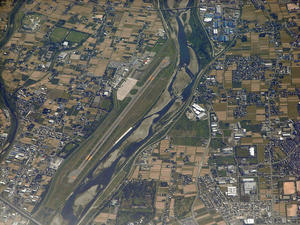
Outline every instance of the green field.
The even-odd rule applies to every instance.
[[[194,197],[190,197],[186,198],[182,197],[176,197],[175,199],[174,212],[177,218],[179,219],[183,219],[187,214],[191,212],[191,208],[194,200]]]
[[[156,184],[154,181],[149,182],[145,181],[143,182],[135,182],[129,183],[125,186],[120,194],[120,206],[117,218],[117,224],[126,224],[133,221],[137,220],[143,217],[148,221],[153,218],[154,214],[154,203],[153,199],[155,198]]]
[[[183,137],[175,136],[177,137],[173,137],[173,141],[172,143],[176,145],[180,145],[193,146],[200,146],[202,145],[204,140],[202,138],[194,137]]]
[[[163,59],[167,56],[172,55],[174,55],[174,52],[175,48],[174,43],[170,43],[170,40],[167,41],[157,45],[158,46],[156,50],[151,50],[154,51],[159,51],[155,56],[153,59],[143,72],[143,76],[141,77],[137,83],[137,87],[141,87],[149,77],[155,70],[159,65]],[[173,63],[172,58],[170,61],[172,62],[171,65],[173,65]],[[168,68],[169,67],[170,69],[170,66],[166,67]]]
[[[119,211],[117,218],[117,220],[116,224],[119,225],[130,224],[128,223],[133,222],[138,220],[142,218],[144,222],[149,222],[151,218],[152,220],[153,215],[154,214],[150,211],[138,209],[132,209],[134,210]]]
[[[204,217],[197,221],[198,223],[198,224],[202,225],[211,224],[214,220],[212,216],[208,215],[205,217]]]
[[[161,51],[161,49],[164,45],[164,44],[167,40],[160,37],[157,41],[155,45],[153,46],[155,47],[151,47],[147,46],[146,49],[148,51],[156,52],[157,53]]]
[[[69,31],[68,29],[60,27],[56,27],[53,31],[50,36],[50,40],[53,42],[62,42],[66,37]]]
[[[222,148],[226,146],[227,145],[223,142],[222,137],[215,137],[217,138],[212,138],[210,143],[210,147],[214,149]]]
[[[138,91],[137,89],[132,89],[130,92],[131,95],[135,95]]]
[[[72,143],[69,143],[64,147],[65,151],[69,151],[73,149],[75,146],[76,148],[76,144]]]
[[[245,158],[250,157],[250,151],[249,153],[248,147],[244,147],[239,146],[235,147],[235,153],[237,158]]]
[[[208,120],[190,121],[184,114],[177,122],[170,132],[169,135],[173,138],[174,144],[181,145],[183,145],[198,146],[202,144],[204,138],[208,138],[209,134]]]
[[[83,41],[88,38],[88,34],[82,32],[76,31],[69,31],[71,32],[67,35],[66,40],[67,41],[69,41],[75,43],[79,43]]]
[[[102,100],[100,102],[100,108],[108,112],[112,110],[113,104],[113,103],[111,98],[102,98]]]
[[[260,132],[261,130],[261,124],[253,124],[252,125],[251,120],[243,120],[240,122],[242,127],[246,129],[248,131],[256,132]]]
[[[205,34],[205,31],[202,26],[198,16],[197,15],[197,8],[192,8],[191,10],[189,23],[192,29],[192,32],[187,34],[187,40],[191,43],[193,48],[198,56],[201,60],[201,64],[199,65],[201,68],[205,68],[203,67],[208,64],[211,59],[212,47],[209,40]]]
[[[210,157],[208,162],[210,166],[211,165],[214,164],[214,163],[218,165],[236,165],[235,160],[233,156],[213,156],[211,157]]]
[[[232,132],[232,130],[228,130],[230,129],[226,130],[224,128],[223,133],[225,137],[230,137]]]
[[[264,162],[265,158],[264,153],[264,145],[258,145],[257,148],[257,156],[259,163],[260,163]]]
[[[195,211],[194,212],[196,216],[197,214],[197,218],[199,216],[202,216],[209,213],[206,207],[202,207],[204,208],[199,209]]]

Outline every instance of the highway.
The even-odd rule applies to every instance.
[[[5,204],[12,208],[13,209],[21,215],[29,220],[34,223],[38,225],[42,225],[42,223],[41,223],[31,216],[31,214],[30,214],[24,210],[17,207],[13,204],[11,203],[7,200],[0,196],[0,201],[1,201]]]
[[[144,85],[138,92],[136,96],[131,100],[122,112],[108,129],[105,133],[99,140],[96,145],[95,145],[86,159],[82,162],[78,168],[71,172],[71,178],[73,182],[74,182],[79,175],[87,165],[89,162],[97,153],[101,148],[106,141],[110,138],[112,134],[119,125],[121,121],[125,118],[130,111],[135,105],[140,98],[145,92],[148,88],[152,82],[163,68],[165,68],[169,63],[169,59],[165,58],[164,58],[159,65],[152,74],[147,80]]]

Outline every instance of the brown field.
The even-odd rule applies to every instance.
[[[256,114],[265,114],[265,109],[263,108],[256,108]]]
[[[290,204],[292,205],[287,205],[287,216],[289,217],[293,217],[297,216],[298,207],[297,204]]]
[[[298,188],[296,188],[299,195],[300,193],[300,180],[299,180],[297,181],[296,182],[296,187]]]
[[[99,60],[98,62],[95,70],[94,73],[95,76],[103,76],[104,73],[108,64],[108,60]]]
[[[296,87],[299,86],[300,86],[300,67],[292,67],[291,70],[292,78],[292,82]]]
[[[95,223],[102,223],[106,224],[108,220],[114,220],[116,219],[116,215],[111,213],[107,213],[101,212],[94,220]]]
[[[135,166],[137,167],[135,168],[133,173],[132,174],[130,178],[135,180],[138,179],[139,171],[140,167],[139,169],[139,166]]]
[[[226,111],[227,107],[227,103],[218,103],[220,104],[215,104],[214,106],[214,110],[217,111]]]
[[[262,81],[258,80],[252,80],[251,83],[251,90],[252,92],[256,92],[260,91],[260,82]]]
[[[228,70],[224,73],[225,85],[224,83],[225,88],[231,88],[232,86],[232,70]]]
[[[25,40],[23,41],[28,42],[34,42],[35,40],[35,36],[36,35],[27,33],[25,36]]]
[[[226,225],[226,222],[225,221],[221,221],[216,224],[218,225]]]
[[[268,200],[269,198],[267,196],[272,194],[272,191],[269,189],[260,189],[260,200],[265,201],[263,200]]]
[[[253,5],[251,4],[244,6],[242,13],[242,15],[241,19],[246,20],[252,21],[256,19],[255,9]]]
[[[298,115],[299,117],[297,107],[298,101],[289,101],[288,104],[288,116],[293,119],[297,119]]]
[[[159,211],[163,211],[165,207],[165,202],[156,201],[155,204],[155,209]]]
[[[194,193],[197,192],[196,184],[194,182],[193,184],[185,185],[184,184],[183,190],[184,194],[190,193]]]
[[[295,189],[295,182],[288,181],[290,182],[284,182],[283,185],[283,189],[284,195],[290,195],[295,194],[296,190]]]
[[[283,31],[280,31],[280,36],[282,43],[289,43],[293,41],[292,37],[288,34],[287,33],[284,29]]]
[[[163,181],[169,182],[171,179],[171,168],[162,168],[161,171],[160,176],[160,180]]]
[[[278,211],[279,212],[281,216],[286,216],[286,209],[285,204],[284,202],[281,202],[274,204],[274,211]]]
[[[256,115],[256,120],[259,121],[264,121],[265,119],[265,115]]]
[[[219,120],[222,121],[226,121],[227,119],[227,115],[226,111],[216,111],[216,113],[218,117]]]
[[[247,89],[249,92],[251,89],[251,80],[242,80],[242,87]]]

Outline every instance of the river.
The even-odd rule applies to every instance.
[[[136,123],[132,130],[127,134],[115,145],[111,149],[97,164],[89,173],[87,176],[88,180],[84,182],[76,188],[72,195],[68,199],[62,211],[63,218],[69,221],[69,224],[76,224],[81,216],[85,214],[92,204],[96,201],[97,197],[101,194],[102,190],[108,185],[115,171],[116,166],[122,157],[128,159],[147,141],[152,137],[153,133],[153,126],[159,122],[163,116],[167,113],[174,103],[177,97],[173,93],[173,85],[177,75],[177,71],[169,85],[168,88],[171,98],[168,104],[166,104],[164,108],[158,112],[154,113],[159,116],[154,119],[147,136],[141,141],[130,144],[112,164],[109,168],[104,169],[95,177],[92,176],[97,167],[107,159],[112,152],[117,150],[126,139],[137,129],[138,129],[142,122],[150,116],[145,117]],[[189,70],[187,66],[190,60],[189,51],[187,46],[187,42],[183,28],[180,20],[177,15],[177,21],[179,29],[178,36],[178,40],[180,48],[180,61],[178,70],[184,68],[189,75],[192,79],[191,83],[185,88],[183,92],[181,97],[183,101],[186,101],[191,94],[193,85],[195,81],[196,76]],[[94,185],[97,185],[102,188],[97,190],[97,194],[86,206],[78,217],[74,215],[73,208],[75,200],[78,196],[86,191]]]
[[[15,93],[11,96],[7,93],[4,82],[1,76],[3,68],[4,67],[5,63],[4,64],[0,66],[3,66],[0,70],[0,102],[3,102],[4,105],[9,111],[11,123],[10,129],[7,140],[7,143],[10,143],[6,148],[2,150],[0,157],[0,160],[2,160],[4,156],[7,152],[14,140],[17,132],[18,126],[18,118],[16,114],[15,107]],[[9,19],[9,23],[7,27],[8,29],[6,33],[4,38],[0,41],[0,49],[2,49],[8,41],[13,33],[14,29],[15,16],[21,7],[24,3],[24,0],[20,0],[16,2],[14,7],[10,14]]]

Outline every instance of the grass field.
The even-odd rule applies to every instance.
[[[173,140],[173,144],[178,145],[195,146],[201,146],[203,144],[204,140],[202,138],[194,137],[178,137],[178,136],[171,139]]]
[[[226,146],[226,145],[223,141],[221,137],[216,137],[218,138],[212,138],[210,143],[210,147],[214,149],[216,149],[221,148]]]
[[[297,107],[298,103],[299,102],[293,101],[289,101],[288,104],[288,117],[291,119],[297,120],[298,115],[299,115]]]
[[[208,138],[209,134],[208,120],[201,121],[203,120],[195,121],[190,121],[184,114],[177,122],[170,132],[169,134],[174,140],[174,144],[181,145],[199,145],[203,142],[203,138]]]
[[[236,164],[233,156],[217,156],[213,157],[210,157],[209,162],[209,164],[213,164],[216,163],[218,165],[234,165]]]
[[[175,48],[174,44],[170,43],[170,40],[166,41],[161,44],[157,45],[158,46],[156,50],[154,51],[158,51],[158,52],[153,59],[149,65],[143,72],[144,75],[141,77],[137,83],[137,86],[141,87],[149,77],[155,70],[163,59],[168,55],[173,55],[174,53]],[[170,46],[173,46],[171,49]]]
[[[135,95],[138,91],[137,89],[132,89],[130,92],[131,95]]]
[[[225,129],[224,128],[223,133],[225,137],[230,137],[232,132],[230,129]]]
[[[257,156],[259,163],[260,163],[264,162],[265,158],[264,153],[264,145],[257,145]]]
[[[88,38],[88,34],[82,32],[76,31],[69,31],[71,32],[67,35],[66,40],[74,43],[79,43],[83,41]]]
[[[20,28],[22,21],[23,15],[24,17],[24,12],[20,11],[15,15],[15,23],[14,21],[15,25],[15,30],[18,30]]]
[[[286,153],[282,151],[279,147],[275,147],[274,150],[274,156],[275,160],[278,159],[276,160],[281,160],[285,158],[286,157]]]
[[[195,215],[200,216],[204,216],[202,215],[208,214],[208,211],[206,207],[202,207],[204,208],[199,209],[195,211],[194,210]]]
[[[190,197],[186,198],[182,197],[176,197],[175,199],[174,212],[177,218],[182,219],[189,213],[191,212],[191,207],[194,200],[194,197]]]
[[[166,42],[168,40],[161,38],[159,38],[154,46],[155,47],[151,47],[153,48],[147,46],[146,49],[148,51],[156,52],[156,53],[160,52],[162,48]]]
[[[238,145],[235,149],[235,153],[237,158],[241,158],[250,157],[250,153],[248,149],[244,148],[242,148],[239,146]]]
[[[202,26],[197,15],[197,10],[196,8],[192,8],[191,10],[189,23],[192,29],[192,32],[187,34],[186,36],[188,41],[192,43],[191,44],[196,53],[200,59],[201,61],[200,67],[203,68],[210,60],[211,59],[212,47],[210,43],[208,38],[204,35],[205,31]]]
[[[69,31],[68,29],[60,27],[56,27],[53,31],[50,36],[50,40],[53,42],[62,42],[66,37]]]
[[[148,222],[153,216],[153,212],[148,210],[142,209],[131,209],[133,210],[119,211],[118,213],[117,222],[115,223],[119,225],[130,224],[130,222],[136,221],[142,218],[144,218],[143,220],[144,222]]]

